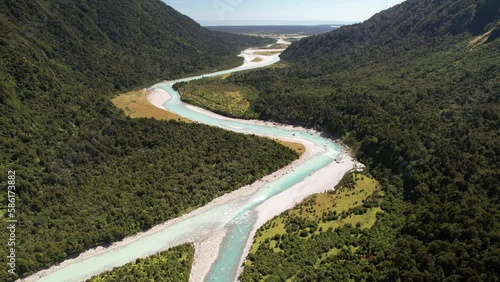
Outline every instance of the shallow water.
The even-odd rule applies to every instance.
[[[136,260],[138,258],[148,256],[180,244],[188,242],[201,241],[207,238],[212,234],[228,227],[228,231],[220,247],[219,256],[204,281],[234,281],[239,264],[244,248],[253,226],[257,219],[255,208],[270,198],[298,183],[308,176],[326,166],[339,156],[341,147],[319,135],[276,128],[272,126],[254,125],[233,119],[218,119],[190,110],[180,99],[178,93],[171,88],[172,81],[158,84],[152,88],[160,88],[169,92],[172,98],[162,106],[168,110],[191,120],[237,132],[263,135],[261,134],[301,138],[309,141],[324,149],[322,153],[315,156],[299,166],[289,173],[272,182],[266,184],[253,194],[235,199],[214,207],[196,216],[184,220],[170,226],[162,231],[146,236],[135,242],[66,266],[37,281],[78,281]],[[251,69],[256,67],[241,67],[235,69],[178,80],[174,82],[187,81],[239,71]],[[277,56],[267,65],[280,61]]]

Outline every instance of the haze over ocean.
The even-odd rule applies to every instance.
[[[260,0],[163,0],[162,1],[184,14],[192,18],[203,25],[308,25],[331,24],[346,24],[364,21],[379,12],[400,3],[405,0],[316,0],[312,1],[298,0],[276,0],[274,1]]]

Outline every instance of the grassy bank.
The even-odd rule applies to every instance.
[[[192,122],[176,114],[158,108],[149,103],[147,99],[148,91],[147,89],[140,90],[124,93],[112,99],[111,102],[118,108],[124,111],[126,115],[132,118],[154,118],[158,120],[175,120],[185,122]]]
[[[258,230],[240,281],[265,281],[279,278],[292,279],[300,275],[305,266],[316,268],[321,264],[327,263],[332,259],[337,259],[339,255],[346,253],[352,253],[357,250],[358,240],[363,240],[362,231],[371,228],[377,219],[377,214],[383,211],[379,206],[384,194],[379,183],[369,175],[361,172],[354,172],[346,175],[334,191],[312,195],[291,210],[285,212],[268,222]],[[280,265],[276,266],[275,261],[280,261]]]
[[[259,117],[250,106],[252,101],[256,98],[257,94],[255,89],[243,86],[236,85],[232,83],[228,76],[222,76],[220,77],[208,78],[201,80],[177,84],[176,87],[179,91],[182,101],[198,106],[223,115],[238,118],[250,119]]]

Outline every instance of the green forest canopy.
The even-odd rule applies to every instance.
[[[335,268],[330,267],[331,264],[341,264],[345,257],[350,257],[367,238],[365,234],[374,224],[377,218],[383,217],[380,206],[383,196],[380,185],[366,173],[352,172],[345,175],[334,191],[312,195],[290,210],[284,212],[267,223],[258,230],[243,272],[240,277],[240,281],[277,281],[310,279],[307,281],[348,281],[351,269],[345,269],[339,274]]]
[[[247,93],[258,93],[257,97],[246,97],[258,118],[318,128],[332,134],[338,134],[356,151],[356,155],[379,181],[387,194],[382,205],[384,215],[371,230],[363,233],[364,238],[355,253],[341,258],[342,263],[315,266],[316,270],[303,277],[298,281],[322,281],[314,275],[321,273],[336,273],[357,281],[497,281],[500,273],[499,207],[500,89],[500,2],[495,0],[410,0],[380,13],[363,23],[344,27],[326,34],[310,37],[292,44],[281,56],[289,68],[272,68],[233,75],[223,81],[199,82],[195,84],[206,88],[230,84],[248,88]]]
[[[193,261],[195,251],[193,246],[189,244],[178,246],[144,259],[138,259],[134,262],[129,263],[121,267],[117,267],[112,270],[93,277],[86,281],[91,282],[132,282],[143,281],[166,282],[188,282]]]
[[[158,0],[94,1],[1,0],[0,5],[0,83],[1,171],[16,170],[17,215],[16,276],[7,276],[6,272],[0,272],[0,281],[12,281],[48,267],[89,248],[115,241],[196,208],[218,196],[252,182],[286,165],[297,157],[296,153],[270,140],[240,135],[201,125],[157,121],[150,119],[134,120],[127,118],[108,101],[119,92],[151,85],[161,79],[170,79],[193,73],[225,68],[241,64],[235,58],[241,48],[270,43],[267,39],[208,31]],[[7,248],[0,248],[1,263],[5,266]],[[1,220],[0,229],[5,230],[7,221]],[[3,239],[8,232],[0,232]],[[0,199],[5,202],[3,192]]]

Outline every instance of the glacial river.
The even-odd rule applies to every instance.
[[[310,175],[333,162],[340,155],[341,147],[330,140],[317,135],[299,131],[281,129],[273,126],[257,125],[233,119],[220,119],[199,113],[190,109],[181,101],[178,93],[172,89],[171,84],[177,82],[194,80],[204,77],[214,76],[266,66],[278,62],[280,57],[275,56],[273,60],[257,66],[241,67],[225,71],[161,83],[151,88],[160,88],[169,92],[172,98],[162,106],[167,110],[197,122],[241,133],[261,135],[269,135],[300,138],[309,141],[321,148],[323,152],[314,156],[286,175],[264,185],[253,194],[235,199],[209,209],[197,215],[178,222],[158,232],[151,234],[133,242],[64,266],[41,278],[36,281],[80,281],[100,273],[136,260],[138,258],[145,257],[186,242],[200,242],[214,233],[226,229],[227,231],[219,250],[219,254],[204,281],[231,282],[236,280],[236,275],[245,246],[257,218],[256,208],[267,200],[300,182]]]

